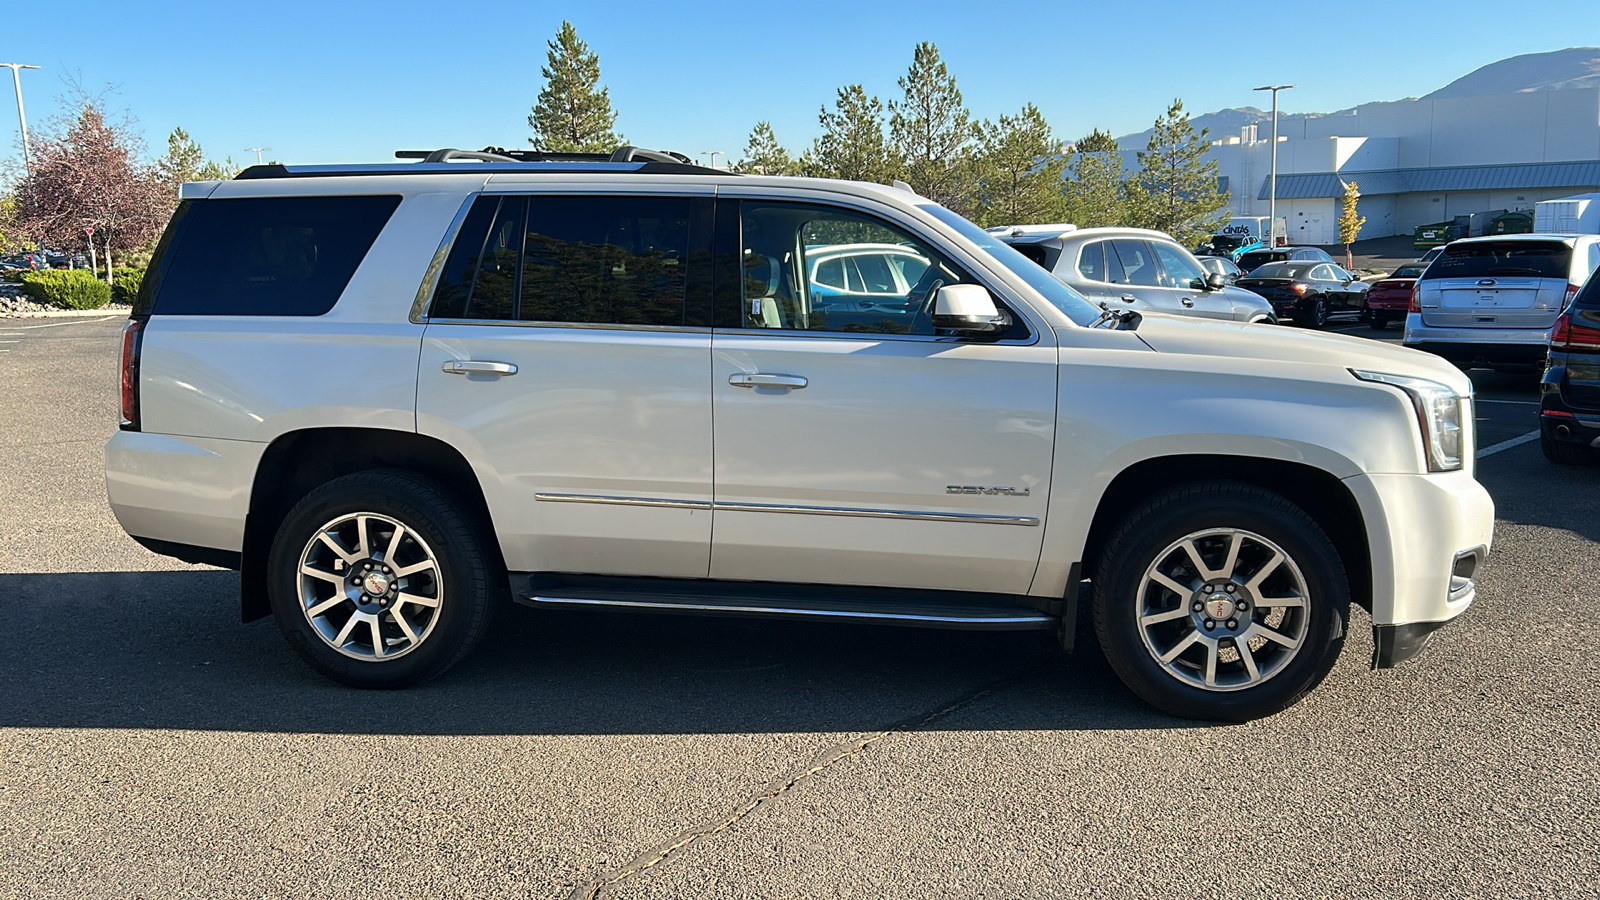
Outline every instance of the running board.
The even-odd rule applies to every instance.
[[[518,602],[535,608],[613,610],[737,617],[769,617],[916,627],[979,630],[1043,630],[1055,628],[1060,619],[1030,604],[1032,597],[836,586],[790,585],[753,582],[731,582],[541,575],[529,577],[527,588],[515,591]]]

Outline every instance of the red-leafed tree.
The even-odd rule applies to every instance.
[[[57,133],[32,141],[33,167],[15,188],[21,230],[57,248],[88,249],[91,230],[93,243],[104,255],[107,283],[111,282],[112,255],[147,245],[161,230],[175,203],[174,191],[156,168],[139,161],[139,141],[126,124],[109,123],[102,105],[86,99],[78,116]]]

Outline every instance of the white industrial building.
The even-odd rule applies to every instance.
[[[1337,219],[1346,182],[1356,182],[1361,195],[1358,211],[1367,218],[1361,237],[1409,234],[1417,227],[1493,209],[1533,209],[1536,202],[1600,189],[1600,89],[1570,89],[1430,100],[1414,100],[1366,104],[1347,114],[1279,120],[1277,214],[1286,219],[1290,244],[1337,244]],[[1222,188],[1232,196],[1228,209],[1237,216],[1266,216],[1269,210],[1270,122],[1214,142],[1209,156],[1218,162]]]

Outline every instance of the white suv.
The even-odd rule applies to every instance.
[[[1101,310],[985,231],[909,191],[872,184],[728,174],[625,148],[608,160],[477,153],[481,161],[330,167],[255,166],[233,181],[186,185],[139,294],[122,346],[122,427],[106,447],[109,500],[125,530],[157,553],[240,569],[244,620],[273,614],[287,640],[317,670],[346,684],[391,688],[438,674],[472,648],[505,596],[538,607],[662,610],[979,629],[1054,629],[1071,649],[1082,594],[1110,663],[1138,695],[1177,716],[1239,721],[1290,706],[1328,672],[1343,644],[1351,602],[1371,611],[1379,668],[1413,657],[1432,632],[1467,609],[1492,536],[1493,504],[1474,478],[1471,383],[1434,357],[1352,338]],[[843,303],[816,289],[811,257],[840,258],[852,245],[893,246],[910,283],[878,284],[870,305]]]
[[[1600,264],[1600,235],[1516,234],[1464,239],[1449,243],[1415,282],[1403,338],[1404,346],[1431,352],[1464,367],[1489,367],[1504,371],[1543,371],[1554,321]]]

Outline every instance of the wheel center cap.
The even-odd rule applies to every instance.
[[[1234,599],[1231,595],[1223,593],[1214,593],[1205,599],[1204,604],[1206,612],[1213,620],[1224,620],[1232,617],[1236,609]]]
[[[374,571],[364,576],[362,583],[363,588],[366,593],[374,597],[382,596],[389,590],[391,582],[389,577],[381,572]]]

